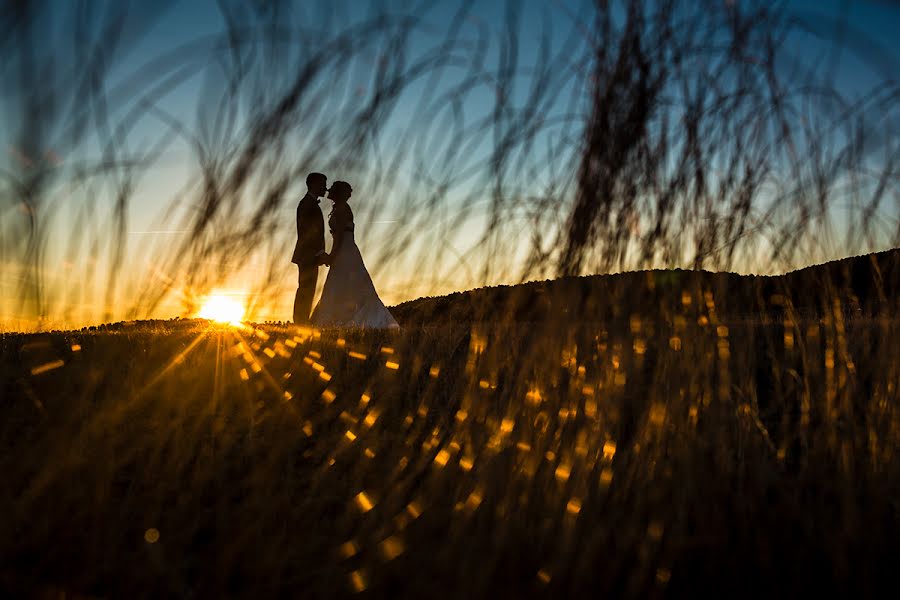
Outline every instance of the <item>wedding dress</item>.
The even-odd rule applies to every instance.
[[[332,252],[331,263],[324,285],[321,297],[311,317],[312,325],[319,327],[351,327],[389,329],[400,327],[379,297],[354,239],[354,229],[351,210],[345,205],[339,209],[337,207],[329,218],[329,226],[334,236],[336,227],[342,227],[344,232],[342,241],[336,253]],[[344,218],[338,220],[335,215],[340,211]]]

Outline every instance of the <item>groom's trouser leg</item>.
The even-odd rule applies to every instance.
[[[298,265],[299,272],[298,283],[298,288],[295,295],[293,311],[293,320],[295,324],[308,324],[314,295],[316,286],[318,271],[318,265]]]

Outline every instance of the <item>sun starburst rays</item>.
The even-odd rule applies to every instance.
[[[231,295],[220,293],[213,293],[208,296],[204,302],[198,314],[200,318],[206,319],[235,326],[240,325],[246,314],[246,307]]]

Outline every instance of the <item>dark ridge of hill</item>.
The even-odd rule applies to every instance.
[[[719,318],[758,318],[781,315],[787,306],[803,318],[819,318],[837,308],[845,314],[857,316],[897,315],[900,280],[900,247],[891,250],[838,260],[775,276],[753,275],[686,270],[654,270],[563,278],[508,286],[488,287],[436,297],[421,298],[392,307],[391,311],[401,325],[489,322],[598,321],[627,318],[632,314],[653,315],[696,314],[711,300]]]
[[[168,319],[143,319],[112,322],[72,329],[55,329],[38,332],[18,332],[14,331],[0,332],[0,336],[18,336],[40,334],[94,333],[153,333],[162,334],[179,333],[187,331],[204,330],[214,327],[227,327],[206,319],[198,318],[186,318],[176,317]]]

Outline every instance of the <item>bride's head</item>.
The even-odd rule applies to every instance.
[[[352,194],[352,188],[349,183],[342,181],[336,181],[332,183],[331,187],[328,191],[328,196],[334,203],[347,202]]]

